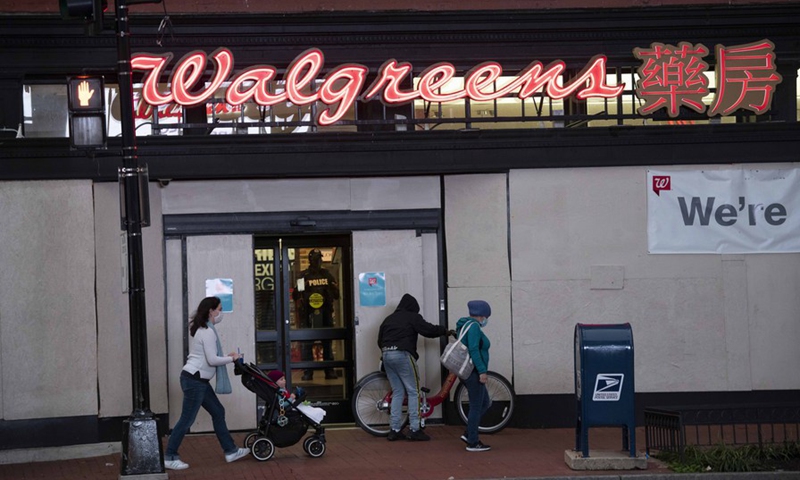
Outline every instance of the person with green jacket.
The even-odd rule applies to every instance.
[[[469,409],[466,433],[460,437],[467,444],[466,450],[472,452],[489,451],[490,447],[481,443],[478,437],[480,420],[491,405],[491,399],[486,388],[490,342],[488,338],[481,330],[487,325],[491,312],[491,306],[484,300],[472,300],[467,303],[469,316],[458,319],[456,331],[460,334],[463,328],[469,328],[461,341],[467,346],[474,368],[469,377],[463,381],[467,389],[469,397]]]

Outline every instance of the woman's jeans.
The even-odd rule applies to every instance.
[[[410,353],[405,351],[396,350],[383,352],[383,364],[392,389],[391,416],[390,425],[392,430],[400,431],[402,427],[402,408],[404,397],[408,396],[408,412],[411,431],[416,431],[420,429],[419,405],[419,385],[416,361]]]
[[[468,392],[469,400],[469,408],[467,426],[467,441],[468,445],[473,445],[478,442],[479,438],[478,434],[479,430],[480,421],[482,417],[490,407],[492,403],[485,384],[480,383],[479,374],[475,368],[467,379],[463,380]]]
[[[225,454],[234,453],[238,450],[230,434],[225,421],[225,411],[209,383],[192,378],[185,375],[180,375],[180,383],[184,395],[181,416],[170,434],[165,455],[165,460],[174,460],[179,459],[178,449],[184,437],[195,420],[201,406],[211,415],[216,436]]]

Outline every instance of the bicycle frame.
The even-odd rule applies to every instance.
[[[431,396],[426,396],[431,390],[426,387],[420,387],[419,392],[420,404],[420,418],[424,419],[428,417],[432,414],[435,407],[443,403],[448,396],[458,378],[456,374],[450,372],[443,382],[440,390],[435,394]],[[390,390],[383,399],[379,408],[389,411],[392,399],[392,391]],[[407,406],[407,398],[404,398],[403,406]]]

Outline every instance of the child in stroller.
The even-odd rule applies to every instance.
[[[235,373],[241,376],[243,385],[266,402],[266,408],[259,423],[257,430],[248,434],[244,442],[244,447],[250,449],[253,456],[260,461],[267,461],[274,455],[275,447],[282,448],[296,444],[306,433],[309,427],[314,427],[314,433],[303,440],[303,450],[314,459],[324,455],[326,448],[324,428],[320,425],[321,419],[316,415],[309,416],[301,410],[304,394],[287,397],[279,385],[255,365],[238,361],[235,365]],[[283,377],[282,371],[279,376]]]

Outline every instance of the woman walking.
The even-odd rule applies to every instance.
[[[214,326],[219,324],[223,317],[221,301],[218,297],[206,297],[200,303],[190,323],[190,338],[189,354],[180,376],[180,384],[184,395],[181,415],[169,438],[165,455],[165,468],[179,470],[190,467],[179,458],[178,450],[184,437],[195,420],[201,406],[211,415],[215,433],[224,453],[226,462],[232,462],[248,455],[249,450],[245,448],[237,448],[230,434],[225,421],[225,411],[209,381],[217,374],[217,393],[230,393],[230,384],[227,373],[227,365],[237,360],[239,356],[235,351],[223,357],[221,345]]]
[[[474,366],[473,370],[469,377],[463,381],[467,388],[469,399],[469,409],[466,433],[460,437],[467,444],[466,450],[472,452],[489,451],[490,447],[479,441],[479,427],[481,418],[491,405],[491,401],[486,386],[489,357],[490,342],[487,336],[482,332],[482,328],[486,327],[491,313],[491,306],[483,300],[473,300],[468,302],[469,317],[463,317],[457,321],[457,330],[460,334],[463,328],[469,328],[461,341],[467,346]]]

